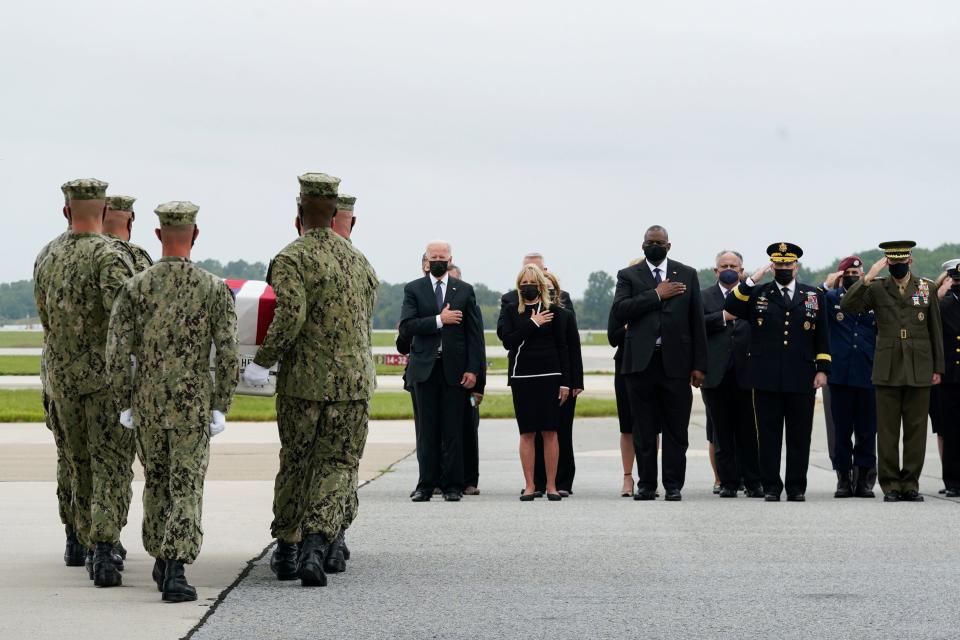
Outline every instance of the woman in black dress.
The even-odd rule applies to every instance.
[[[529,263],[523,267],[516,280],[519,303],[506,305],[503,312],[505,323],[501,338],[504,346],[509,352],[508,383],[511,387],[514,407],[520,433],[519,451],[526,486],[520,497],[521,501],[532,501],[535,496],[534,471],[536,433],[540,433],[543,439],[546,471],[546,494],[550,501],[562,500],[555,484],[559,451],[557,433],[560,422],[560,408],[568,399],[570,392],[570,374],[569,353],[566,336],[568,314],[551,312],[550,285],[540,269]]]

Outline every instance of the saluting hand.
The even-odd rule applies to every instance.
[[[889,263],[885,255],[872,266],[864,278],[864,283],[869,283],[873,281]]]
[[[463,311],[449,309],[451,304],[447,303],[442,311],[441,310],[440,316],[442,324],[447,325],[453,325],[462,323]]]
[[[661,300],[666,300],[683,294],[686,290],[686,285],[682,283],[672,282],[667,278],[656,287],[656,291]]]
[[[763,277],[769,272],[773,269],[773,263],[768,263],[756,271],[750,278],[755,284],[759,284]]]
[[[844,271],[839,271],[829,275],[826,279],[825,283],[829,288],[833,289],[837,288],[839,282],[843,275]]]

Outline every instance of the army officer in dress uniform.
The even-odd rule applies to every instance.
[[[927,421],[931,386],[939,384],[944,365],[942,330],[937,296],[930,282],[911,274],[913,241],[894,241],[879,244],[886,256],[873,265],[864,278],[851,287],[840,303],[843,313],[860,313],[871,310],[875,313],[878,331],[872,379],[876,389],[878,424],[878,475],[885,502],[923,501],[919,491],[919,479],[925,456]],[[900,433],[901,421],[903,426],[903,462],[900,464]],[[877,277],[885,267],[889,269],[890,279]]]
[[[803,502],[805,498],[816,390],[825,386],[830,368],[829,329],[826,321],[823,295],[818,289],[795,280],[803,250],[794,244],[782,242],[770,245],[767,250],[772,262],[759,270],[726,298],[725,308],[729,313],[750,323],[751,331],[749,358],[758,428],[760,470],[766,501],[777,502],[785,486],[788,501]],[[779,473],[784,426],[786,431],[787,449],[785,484]],[[775,274],[775,283],[757,284],[771,268]]]

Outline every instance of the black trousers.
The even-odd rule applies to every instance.
[[[428,380],[415,384],[414,398],[417,405],[417,455],[419,470],[418,490],[430,491],[438,487],[444,490],[462,490],[464,485],[463,444],[463,415],[466,404],[466,391],[461,387],[448,385],[444,379],[442,362],[438,359]]]
[[[478,432],[480,420],[479,408],[470,405],[469,399],[471,395],[467,393],[467,404],[464,410],[462,439],[463,445],[463,451],[464,487],[470,486],[477,487],[479,476],[479,453]]]
[[[876,401],[874,389],[835,384],[829,385],[831,400],[831,409],[835,431],[834,450],[832,457],[834,469],[839,472],[848,473],[854,465],[863,468],[875,469],[877,464],[876,451],[877,424],[876,419]]]
[[[806,490],[813,417],[816,397],[814,393],[792,393],[755,390],[754,403],[758,426],[759,440],[759,463],[762,483],[765,493],[779,495],[785,487],[788,495],[803,495]],[[786,463],[785,484],[780,475],[780,463],[785,431],[786,435]]]
[[[759,488],[761,483],[758,454],[758,435],[751,391],[741,389],[737,383],[735,371],[730,369],[718,387],[701,390],[709,417],[714,425],[714,441],[716,448],[716,460],[718,473],[722,487],[736,491],[742,482],[746,488]]]
[[[684,486],[689,423],[692,404],[692,392],[688,378],[668,378],[664,372],[661,351],[654,352],[646,371],[625,375],[631,412],[634,420],[633,433],[637,451],[638,487],[652,491],[656,490],[658,477],[657,448],[658,427],[662,427],[663,486],[667,490],[680,490]]]
[[[943,437],[943,470],[942,475],[945,487],[949,489],[960,490],[960,383],[943,383],[939,385],[938,394],[941,405],[943,419],[939,434]]]
[[[560,422],[557,430],[559,453],[556,481],[557,490],[572,492],[572,488],[576,469],[573,447],[572,432],[577,398],[571,397],[560,408]],[[535,438],[535,462],[534,475],[535,489],[539,491],[546,491],[546,475],[542,434],[538,432]]]

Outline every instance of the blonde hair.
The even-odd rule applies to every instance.
[[[535,264],[527,264],[522,267],[516,279],[516,288],[518,295],[518,313],[523,314],[526,309],[526,305],[520,290],[520,283],[528,273],[533,275],[538,285],[539,289],[541,303],[543,311],[549,309],[551,305],[551,298],[549,292],[549,287],[547,279],[542,271]]]
[[[548,272],[544,274],[546,279],[550,281],[553,285],[555,293],[556,298],[555,302],[557,306],[562,308],[564,306],[562,302],[561,288],[558,280],[555,274]]]
[[[948,277],[948,272],[944,270],[938,277],[935,281],[935,286],[938,290],[942,286],[944,282]]]

